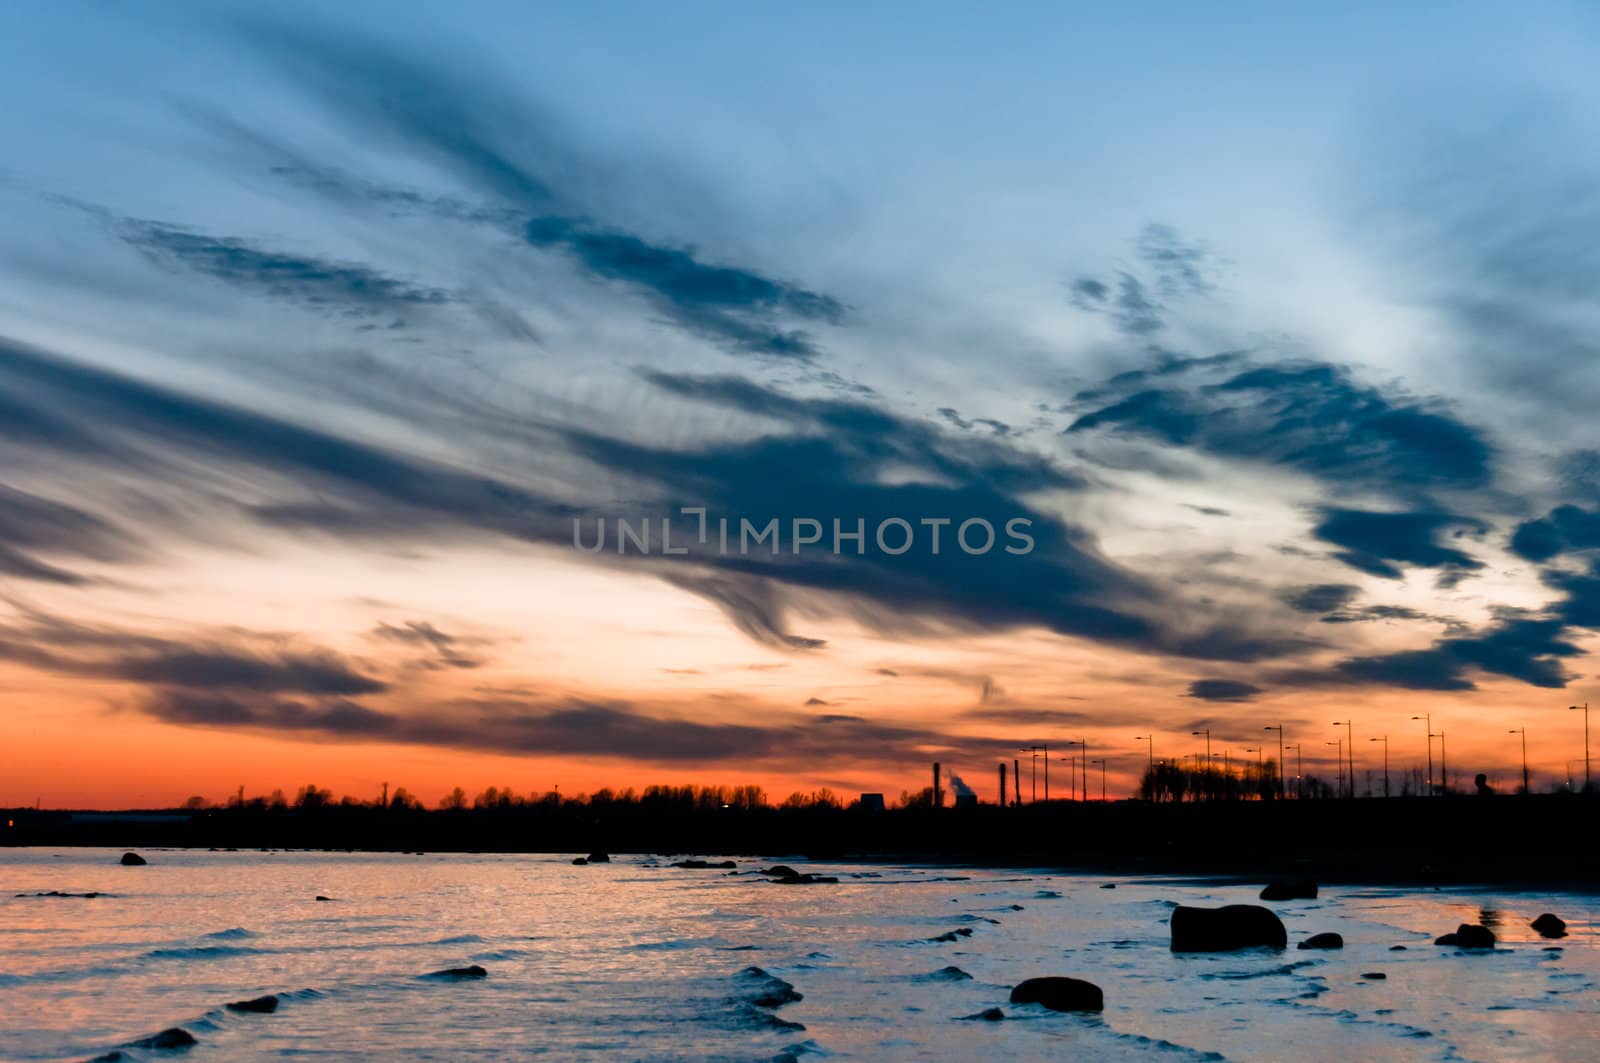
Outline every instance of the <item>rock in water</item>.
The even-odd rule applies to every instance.
[[[279,1001],[278,996],[269,994],[254,999],[232,1002],[225,1005],[229,1010],[241,1013],[257,1013],[268,1014],[276,1011]]]
[[[1299,949],[1343,949],[1344,943],[1341,935],[1334,932],[1326,932],[1316,934],[1297,945]]]
[[[775,877],[784,878],[798,877],[800,873],[788,865],[783,865],[779,864],[760,871],[759,874]]]
[[[186,1048],[196,1045],[198,1041],[184,1028],[169,1028],[149,1037],[130,1043],[129,1047],[141,1049],[160,1050],[172,1050]]]
[[[1384,972],[1365,972],[1360,976],[1364,979],[1371,980],[1386,980],[1387,976]]]
[[[432,972],[424,977],[442,979],[457,979],[484,978],[488,975],[486,969],[478,965],[465,966]]]
[[[1543,913],[1529,924],[1544,938],[1560,938],[1566,936],[1566,924],[1563,920],[1551,913]]]
[[[960,1017],[966,1021],[1003,1021],[1006,1016],[1002,1009],[995,1007],[990,1007],[981,1012]]]
[[[570,863],[575,866],[585,866],[591,862],[585,857],[576,857]]]
[[[733,869],[738,865],[732,860],[717,862],[710,862],[700,859],[688,859],[672,863],[670,867],[684,869]]]
[[[1027,979],[1014,987],[1009,997],[1012,1003],[1036,1003],[1056,1012],[1103,1011],[1103,993],[1100,987],[1084,980],[1059,976],[1050,976]]]
[[[1230,905],[1215,909],[1181,906],[1173,911],[1170,921],[1172,952],[1218,952],[1257,947],[1286,948],[1287,932],[1281,920],[1267,908],[1251,905]]]
[[[1259,899],[1266,901],[1280,901],[1302,899],[1316,899],[1318,895],[1318,885],[1312,879],[1295,879],[1275,880],[1260,891]]]
[[[1488,928],[1478,924],[1460,924],[1456,932],[1444,935],[1435,940],[1435,945],[1454,946],[1466,949],[1493,949],[1496,941],[1494,934]]]
[[[121,857],[120,862],[122,866],[144,866],[148,863],[143,857],[136,853],[132,852],[125,852]]]
[[[595,852],[588,855],[587,859],[587,863],[607,863],[611,862],[611,858],[607,853],[601,852]]]

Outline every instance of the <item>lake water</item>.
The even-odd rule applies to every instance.
[[[783,863],[842,876],[838,885],[780,885],[719,871],[668,869],[666,859],[620,856],[611,865],[572,866],[564,856],[144,851],[149,867],[118,867],[117,850],[0,850],[0,1058],[24,1060],[86,1059],[175,1025],[198,1038],[185,1060],[297,1056],[450,1059],[545,1055],[558,1060],[993,1059],[1468,1060],[1600,1059],[1600,976],[1593,895],[1502,891],[1325,887],[1321,900],[1273,904],[1289,928],[1291,949],[1218,955],[1172,955],[1166,922],[1173,905],[1254,902],[1258,886],[1036,872]],[[1012,984],[1046,973],[1088,978],[1104,988],[1106,1011],[1093,1017],[1008,1004]],[[1484,955],[1433,946],[1431,939],[1465,921],[1493,924],[1502,946]],[[1567,919],[1568,938],[1543,941],[1526,924],[1544,910]],[[271,993],[282,997],[275,1014],[233,1014],[224,1003]],[[1295,941],[1327,929],[1345,936],[1342,952],[1296,951]],[[772,1008],[752,1002],[787,981],[804,999]],[[427,973],[474,963],[488,970],[485,979],[437,980]],[[49,890],[104,893],[98,898],[13,896]],[[1007,1014],[1002,1022],[962,1019],[995,1006]],[[132,1049],[125,1058],[172,1058],[172,1053]]]

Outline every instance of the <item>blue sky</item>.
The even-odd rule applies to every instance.
[[[941,749],[978,758],[1016,742],[985,727],[1107,725],[1239,718],[1240,735],[1308,700],[1364,698],[1376,715],[1423,695],[1482,715],[1499,698],[1578,698],[1593,637],[1600,461],[1592,450],[1600,231],[1595,11],[1579,5],[1350,5],[1313,13],[1265,5],[752,7],[468,5],[460,12],[391,4],[283,8],[66,5],[0,11],[0,205],[0,407],[13,421],[0,545],[10,681],[60,699],[59,726],[110,711],[147,729],[593,755],[596,741],[645,766],[659,748],[720,750],[794,773],[749,715],[779,713],[783,736],[812,735],[831,784],[860,781],[859,728],[880,727],[904,761]],[[699,500],[764,516],[950,510],[1031,515],[1045,530],[1031,568],[875,557],[857,564],[585,559],[564,546],[572,513],[642,513]],[[1075,719],[1084,690],[1127,711]],[[638,661],[611,668],[619,640]]]

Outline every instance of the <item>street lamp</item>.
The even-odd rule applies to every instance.
[[[1283,724],[1274,725],[1267,725],[1263,730],[1270,731],[1276,731],[1278,735],[1279,755],[1277,764],[1279,800],[1283,800],[1287,794],[1284,788],[1286,769],[1284,759],[1284,735]]]
[[[1526,739],[1526,726],[1516,729],[1512,729],[1508,733],[1521,735],[1522,755],[1523,792],[1526,796],[1531,793],[1527,760]]]
[[[1154,766],[1153,745],[1153,735],[1135,736],[1135,741],[1145,741],[1148,743],[1149,763],[1150,768],[1153,770]]]
[[[1032,757],[1031,774],[1031,803],[1037,803],[1038,793],[1038,758],[1042,749],[1046,755],[1046,798],[1048,802],[1048,756],[1047,747],[1035,745],[1027,747],[1020,747],[1020,752],[1030,752]]]
[[[1204,736],[1206,740],[1206,766],[1208,773],[1211,765],[1211,733],[1208,728],[1201,730],[1197,730],[1190,732],[1194,736]]]
[[[1334,721],[1335,726],[1346,726],[1348,742],[1346,748],[1346,753],[1349,759],[1349,770],[1347,774],[1349,791],[1349,796],[1353,799],[1355,795],[1355,787],[1353,753],[1353,725],[1351,720],[1341,722]]]
[[[1258,794],[1264,773],[1263,754],[1263,748],[1258,745],[1257,747],[1245,747],[1245,752],[1257,752],[1258,756],[1258,777],[1257,782]]]
[[[1382,742],[1384,747],[1384,795],[1387,799],[1390,795],[1389,753],[1388,744],[1388,736],[1369,738],[1370,742]]]
[[[1585,792],[1589,791],[1591,786],[1589,742],[1588,702],[1580,706],[1570,706],[1568,711],[1576,711],[1581,708],[1584,714],[1585,784]]]
[[[1099,765],[1102,770],[1102,803],[1107,802],[1106,789],[1106,761],[1102,759],[1089,760],[1089,764],[1094,765]]]
[[[1079,748],[1079,762],[1082,799],[1087,804],[1087,768],[1088,764],[1086,739],[1080,737],[1076,742]]]
[[[1343,739],[1338,739],[1324,744],[1336,747],[1337,783],[1338,792],[1342,794],[1344,787],[1344,766]]]
[[[1440,749],[1440,782],[1441,794],[1448,794],[1448,782],[1447,761],[1445,743],[1445,733],[1442,729],[1437,733]]]
[[[1428,785],[1428,791],[1431,796],[1435,793],[1434,786],[1432,754],[1431,714],[1410,717],[1414,721],[1422,719],[1425,723],[1425,731],[1428,737],[1427,755],[1428,767],[1427,779]]]
[[[1303,784],[1302,757],[1303,743],[1297,743],[1284,748],[1289,749],[1293,749],[1296,753],[1297,760],[1296,775],[1296,782],[1297,800],[1303,799]]]
[[[1075,791],[1078,766],[1078,757],[1069,751],[1067,756],[1058,758],[1058,762],[1069,763],[1069,777],[1068,800],[1072,799]],[[1064,744],[1069,747],[1082,743],[1078,742],[1068,741]]]

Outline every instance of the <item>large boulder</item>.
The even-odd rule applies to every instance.
[[[197,1040],[186,1030],[180,1027],[174,1027],[163,1030],[156,1034],[130,1043],[129,1047],[139,1049],[165,1051],[189,1048],[197,1044]]]
[[[1322,932],[1314,935],[1298,944],[1298,948],[1302,950],[1315,949],[1342,949],[1344,945],[1343,937],[1335,932]]]
[[[1548,938],[1560,938],[1566,936],[1566,924],[1563,920],[1551,913],[1543,913],[1530,923],[1531,927],[1543,937]]]
[[[1174,909],[1170,921],[1172,952],[1216,952],[1258,947],[1284,949],[1287,944],[1286,928],[1279,918],[1267,908],[1254,905],[1230,905],[1215,909],[1181,906]]]
[[[593,852],[587,856],[586,862],[591,864],[612,862],[609,854],[604,852]]]
[[[143,857],[136,853],[132,852],[125,852],[120,859],[121,866],[144,866],[148,863]]]
[[[1274,880],[1261,890],[1258,898],[1264,901],[1281,901],[1303,899],[1316,899],[1318,895],[1318,886],[1315,881],[1305,878]]]
[[[1065,1012],[1090,1011],[1103,1011],[1103,993],[1100,987],[1088,981],[1062,976],[1028,978],[1013,988],[1009,999],[1013,1004],[1037,1003],[1051,1010]]]
[[[231,1002],[226,1005],[228,1010],[240,1013],[254,1013],[267,1014],[275,1012],[279,1003],[279,998],[275,995],[271,994],[247,1000]]]
[[[1495,935],[1488,928],[1478,924],[1460,924],[1456,932],[1444,935],[1435,940],[1435,945],[1454,946],[1466,949],[1493,949],[1496,942]]]

